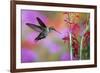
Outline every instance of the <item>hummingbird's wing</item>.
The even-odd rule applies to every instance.
[[[37,18],[37,19],[39,23],[42,27],[46,28],[46,26],[42,20],[38,17]]]
[[[44,33],[45,32],[41,32],[35,39],[37,41],[42,39],[46,37]]]
[[[41,32],[42,30],[43,29],[39,26],[34,24],[28,23],[26,23],[26,25],[38,32]]]

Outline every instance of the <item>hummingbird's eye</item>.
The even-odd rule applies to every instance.
[[[54,30],[56,29],[52,28],[50,29]]]

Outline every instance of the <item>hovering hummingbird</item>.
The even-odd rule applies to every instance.
[[[55,31],[59,33],[61,32],[59,32],[53,27],[47,27],[42,20],[38,17],[36,18],[38,22],[40,25],[41,26],[29,23],[26,23],[26,25],[38,32],[40,32],[39,35],[35,38],[35,42],[36,41],[46,38],[49,32]]]

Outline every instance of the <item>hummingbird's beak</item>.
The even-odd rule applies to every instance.
[[[54,31],[58,32],[56,33],[62,34],[62,33],[54,29]]]

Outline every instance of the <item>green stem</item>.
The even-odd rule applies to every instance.
[[[83,35],[81,39],[80,50],[80,61],[82,58],[82,47],[83,37]]]
[[[82,58],[82,49],[83,47],[82,46],[83,42],[82,44],[84,36],[85,35],[82,35],[80,47],[80,61]],[[87,26],[84,31],[84,34],[89,28],[89,26]]]
[[[71,33],[69,34],[70,38],[70,51],[71,61],[73,57],[72,46],[72,42],[71,35],[72,37]]]

